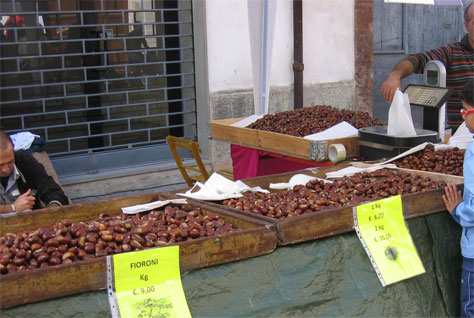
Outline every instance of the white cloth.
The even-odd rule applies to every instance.
[[[38,135],[36,135],[29,132],[21,132],[16,134],[10,135],[10,137],[13,143],[14,147],[14,151],[21,150],[25,150],[29,149],[35,138],[36,137],[41,137]]]

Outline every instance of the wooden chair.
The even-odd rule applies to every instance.
[[[169,146],[172,154],[181,173],[188,186],[192,187],[196,181],[205,182],[210,176],[204,165],[200,156],[200,150],[198,142],[186,139],[173,136],[169,135],[166,139]],[[181,159],[177,148],[181,148],[190,151],[193,155],[194,159],[196,163],[196,166],[185,165]],[[232,171],[227,170],[223,169],[216,172],[218,173],[232,180],[233,180],[233,175]],[[199,174],[189,174],[187,170],[193,171]]]

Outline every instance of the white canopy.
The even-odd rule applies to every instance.
[[[254,99],[255,115],[268,114],[268,102],[270,83],[270,76],[272,52],[274,28],[275,22],[277,0],[248,0],[248,14],[251,54],[253,75]]]

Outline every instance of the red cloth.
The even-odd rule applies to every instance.
[[[233,166],[234,180],[238,180],[255,177],[305,169],[311,167],[331,166],[334,163],[328,162],[319,163],[312,161],[290,157],[265,151],[255,149],[232,144],[231,145],[231,155]]]
[[[234,180],[239,180],[253,177],[257,176],[258,164],[260,156],[268,155],[268,152],[242,146],[231,144],[231,155],[233,167]]]

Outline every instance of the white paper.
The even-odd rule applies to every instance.
[[[272,189],[292,189],[296,185],[304,185],[311,180],[315,179],[322,180],[326,182],[332,183],[333,181],[320,178],[303,174],[296,174],[290,178],[289,182],[285,183],[270,183],[269,188]]]
[[[424,143],[418,145],[396,156],[384,162],[383,162],[379,164],[385,164],[393,161],[404,157],[419,151],[424,149],[427,145],[432,144],[428,142],[424,142]]]
[[[389,109],[388,118],[387,136],[410,137],[417,135],[414,126],[411,114],[410,104],[409,100],[408,95],[403,93],[397,89],[395,93],[394,97]]]
[[[316,141],[317,140],[329,140],[333,139],[344,138],[358,135],[358,129],[353,126],[347,122],[344,121],[327,129],[321,132],[305,136],[302,138]]]
[[[270,191],[257,187],[251,188],[241,181],[232,181],[215,172],[214,172],[203,185],[201,182],[196,182],[193,187],[184,193],[177,193],[177,195],[185,196],[194,199],[214,201],[215,200],[223,200],[231,198],[241,197],[243,192],[247,191],[268,193]],[[199,190],[195,192],[192,191],[197,188],[199,188]]]
[[[142,204],[126,207],[121,208],[122,212],[122,213],[129,214],[135,214],[141,212],[149,211],[171,203],[178,204],[187,204],[187,200],[185,199],[173,199],[169,200],[166,200],[150,202],[151,203]]]
[[[252,115],[250,116],[245,118],[241,120],[234,123],[230,124],[230,126],[240,127],[242,128],[246,127],[264,116],[265,115]]]

